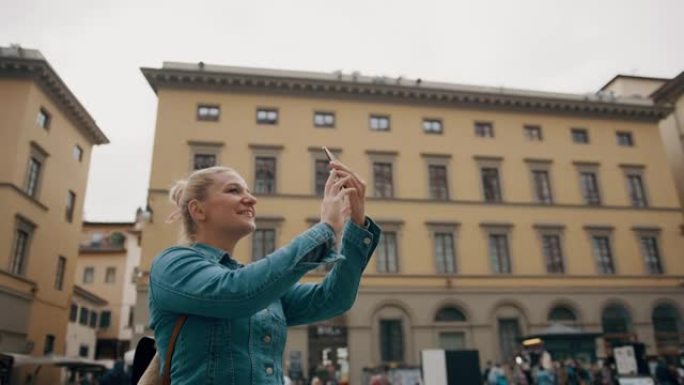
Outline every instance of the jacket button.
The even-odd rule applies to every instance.
[[[273,368],[271,367],[267,367],[266,370],[267,375],[272,375],[273,373]]]
[[[271,342],[271,337],[267,335],[263,337],[263,342],[267,344]]]
[[[370,245],[371,243],[371,239],[367,237],[363,239],[364,244],[366,245]]]

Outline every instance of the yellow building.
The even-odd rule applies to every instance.
[[[91,318],[97,326],[97,346],[95,359],[122,359],[125,352],[129,350],[133,333],[132,325],[133,311],[136,301],[135,277],[140,260],[140,235],[135,222],[84,222],[80,243],[80,250],[75,272],[74,281],[83,288],[105,299],[108,303],[107,307],[93,314],[91,309]]]
[[[157,123],[148,198],[151,217],[143,230],[141,271],[145,277],[155,254],[177,241],[177,227],[164,222],[173,209],[167,198],[169,186],[195,169],[216,164],[232,166],[241,172],[258,197],[256,233],[236,247],[235,257],[245,264],[284,244],[318,220],[321,187],[327,172],[321,146],[331,147],[341,160],[363,175],[368,183],[368,213],[383,227],[384,237],[364,275],[358,299],[348,314],[323,324],[290,329],[285,362],[307,375],[325,358],[338,362],[348,353],[350,383],[361,384],[362,368],[388,363],[418,365],[422,348],[478,349],[481,361],[510,359],[519,345],[516,338],[541,332],[555,322],[570,325],[587,332],[606,332],[605,341],[634,340],[646,342],[650,353],[673,351],[683,341],[681,323],[684,269],[681,208],[658,129],[658,121],[671,111],[646,99],[538,92],[337,73],[328,74],[174,62],[141,70],[158,97]],[[147,288],[144,279],[139,284],[135,324],[146,324]],[[321,271],[308,275],[307,282],[321,279]]]
[[[624,75],[617,75],[600,90],[609,95],[620,97],[627,96],[652,99],[657,104],[672,109],[671,113],[660,122],[660,129],[665,149],[675,181],[680,201],[684,208],[684,71],[672,79]]]
[[[93,145],[109,143],[92,118],[41,54],[37,51],[14,46],[0,48],[0,246],[4,250],[0,255],[0,310],[0,351],[38,355],[50,353],[64,354],[64,344],[73,285],[73,275],[78,249],[82,212],[88,172]]]

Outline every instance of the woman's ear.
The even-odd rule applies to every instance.
[[[195,222],[203,222],[206,218],[206,214],[203,205],[198,200],[194,199],[188,202],[188,210],[190,215]]]

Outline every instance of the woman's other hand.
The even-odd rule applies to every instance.
[[[331,226],[337,235],[341,234],[349,209],[347,206],[345,197],[355,194],[355,188],[351,187],[344,188],[345,184],[350,185],[349,178],[338,178],[338,171],[332,169],[326,182],[324,192],[324,196],[321,205],[321,223],[326,223]]]
[[[366,183],[362,180],[358,174],[350,169],[338,160],[330,161],[330,166],[334,174],[337,179],[337,183],[341,183],[350,190],[347,196],[348,198],[348,204],[347,209],[353,222],[360,227],[364,227],[365,223],[365,201]]]

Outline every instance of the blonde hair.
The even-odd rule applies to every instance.
[[[180,228],[179,243],[190,243],[194,242],[197,230],[197,226],[190,214],[188,207],[188,203],[194,199],[201,201],[207,198],[209,189],[216,181],[215,177],[220,174],[227,173],[236,173],[233,168],[216,166],[195,171],[189,175],[187,179],[176,181],[169,191],[169,200],[178,207],[167,218],[167,223],[173,223],[182,218],[182,223]]]

